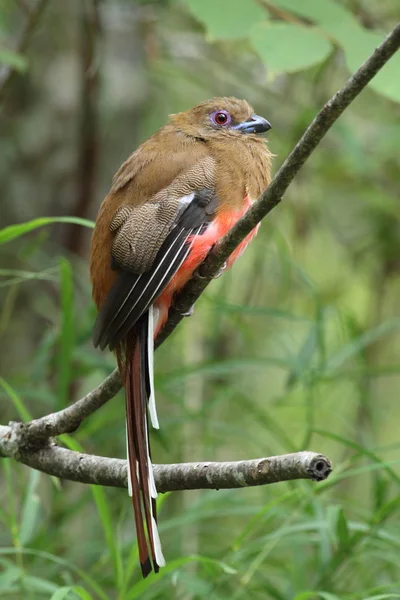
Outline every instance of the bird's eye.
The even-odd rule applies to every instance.
[[[220,126],[226,126],[230,124],[231,120],[231,115],[226,111],[221,110],[215,112],[211,115],[211,119],[214,124]]]

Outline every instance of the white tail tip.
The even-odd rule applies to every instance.
[[[162,550],[161,543],[156,522],[155,521],[154,517],[152,517],[152,529],[154,544],[155,556],[158,566],[162,567],[166,565],[166,563]]]

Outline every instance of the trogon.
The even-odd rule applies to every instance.
[[[169,122],[142,144],[123,164],[114,177],[111,189],[100,207],[91,243],[90,269],[94,300],[99,310],[93,336],[95,347],[114,349],[125,390],[128,469],[128,485],[133,504],[141,569],[144,577],[165,564],[157,528],[156,501],[157,494],[150,455],[149,420],[154,428],[159,428],[154,397],[153,370],[153,343],[165,323],[176,292],[182,288],[213,246],[244,214],[270,182],[271,155],[261,135],[272,127],[266,119],[255,114],[253,108],[244,100],[227,97],[208,100],[185,112],[171,115]],[[234,251],[227,262],[230,267],[257,233],[256,227]]]

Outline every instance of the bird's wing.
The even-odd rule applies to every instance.
[[[131,259],[127,253],[113,251],[113,266],[120,271],[117,278],[100,309],[95,325],[93,334],[94,344],[102,349],[108,346],[113,349],[123,340],[138,320],[153,303],[165,288],[190,252],[191,239],[202,231],[213,218],[218,204],[214,189],[204,188],[181,197],[175,207],[175,217],[171,220],[171,209],[165,210],[168,203],[155,205],[159,213],[158,220],[165,225],[153,229],[152,220],[148,220],[147,226],[131,230],[131,236],[126,235],[124,240],[127,248],[132,247]],[[154,236],[157,235],[158,245],[157,251],[149,264],[141,258],[146,255],[148,262],[148,255],[145,251],[150,238],[154,245]],[[137,207],[132,212],[143,210],[143,207]],[[116,226],[114,221],[110,227]],[[115,218],[118,221],[118,212]]]

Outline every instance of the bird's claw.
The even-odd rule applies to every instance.
[[[213,278],[214,279],[218,279],[223,273],[226,270],[227,266],[227,262],[225,261],[222,266]]]
[[[184,317],[189,317],[193,315],[194,311],[194,305],[192,305],[189,309],[189,310],[185,312],[181,312],[181,315]]]

